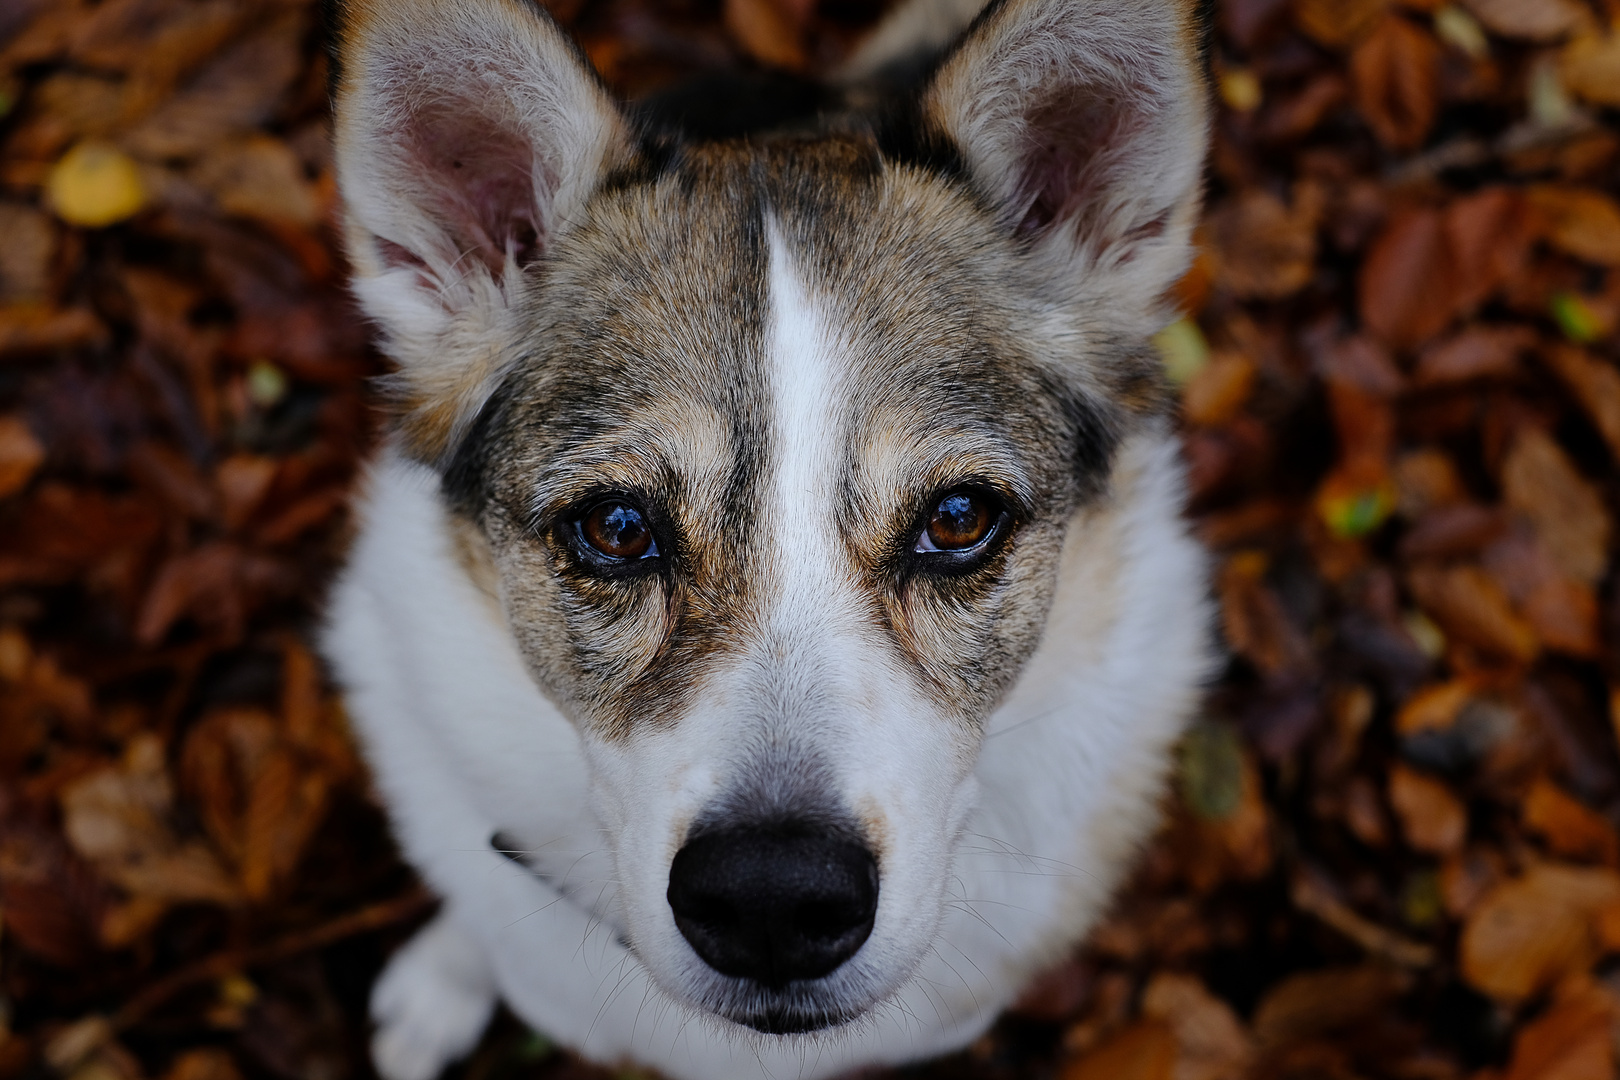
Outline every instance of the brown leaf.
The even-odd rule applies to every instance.
[[[1513,1053],[1503,1080],[1610,1080],[1614,1074],[1613,1046],[1611,1036],[1612,1010],[1590,999],[1579,997],[1556,1003],[1544,1014],[1522,1028],[1515,1037]]]
[[[177,1056],[163,1076],[163,1080],[241,1080],[241,1074],[230,1054],[222,1049],[212,1047],[185,1051]]]
[[[1144,1017],[1162,1022],[1170,1027],[1176,1042],[1177,1054],[1170,1080],[1234,1080],[1245,1075],[1254,1054],[1253,1042],[1230,1005],[1215,996],[1195,977],[1161,972],[1153,977],[1142,993],[1141,1008]]]
[[[1174,1033],[1168,1024],[1152,1019],[1140,1021],[1118,1033],[1079,1059],[1066,1065],[1060,1073],[1061,1080],[1173,1080],[1178,1050]]]
[[[1620,266],[1620,206],[1610,195],[1594,189],[1549,185],[1536,185],[1527,189],[1526,194],[1531,206],[1547,221],[1548,240],[1556,247],[1580,259],[1603,266]]]
[[[1403,834],[1412,849],[1432,854],[1443,855],[1459,851],[1465,841],[1468,821],[1466,808],[1443,782],[1398,763],[1391,768],[1389,779],[1389,800],[1401,820]]]
[[[76,850],[122,888],[135,895],[165,900],[228,903],[236,898],[236,888],[210,851],[202,843],[181,841],[170,824],[172,793],[161,744],[154,735],[144,734],[131,741],[120,765],[96,771],[62,790],[63,830]]]
[[[1240,353],[1218,352],[1188,383],[1182,391],[1182,413],[1190,423],[1216,427],[1232,418],[1242,407],[1253,387],[1256,370],[1253,361]]]
[[[1522,812],[1526,827],[1543,838],[1553,853],[1572,858],[1613,863],[1620,857],[1620,842],[1613,827],[1603,816],[1592,810],[1543,777],[1538,777],[1523,801]]]
[[[1558,345],[1550,348],[1543,354],[1548,365],[1566,385],[1602,435],[1615,461],[1620,463],[1620,372],[1614,365],[1573,346]]]
[[[1379,140],[1391,149],[1408,150],[1421,144],[1432,126],[1437,110],[1437,78],[1440,50],[1434,39],[1407,19],[1389,15],[1352,52],[1349,65],[1356,104]]]
[[[1576,0],[1463,0],[1464,5],[1491,31],[1503,37],[1535,41],[1556,40],[1591,24],[1591,14]]]
[[[325,207],[314,187],[306,177],[302,163],[284,141],[257,134],[210,149],[191,174],[198,184],[214,196],[221,210],[230,215],[301,228],[311,228],[321,220]]]
[[[750,56],[766,65],[791,70],[801,69],[807,63],[802,42],[803,25],[802,17],[796,18],[796,7],[774,0],[724,0],[724,20],[727,29]]]
[[[1508,1001],[1522,1001],[1567,974],[1584,970],[1597,955],[1591,922],[1604,907],[1620,899],[1620,875],[1608,869],[1589,869],[1553,864],[1532,865],[1524,875],[1498,884],[1478,903],[1465,925],[1459,946],[1459,960],[1465,980],[1490,996]]]
[[[107,339],[107,330],[95,313],[84,307],[60,309],[31,304],[0,306],[0,357],[11,357],[96,344]]]
[[[1413,560],[1459,557],[1473,555],[1502,535],[1508,526],[1507,517],[1498,508],[1469,503],[1431,508],[1417,519],[1401,540],[1400,553],[1403,558]]]
[[[1457,312],[1463,314],[1474,311],[1507,282],[1521,275],[1541,225],[1518,190],[1497,185],[1453,200],[1444,209],[1444,230],[1452,261]]]
[[[1388,6],[1388,0],[1294,0],[1294,18],[1300,29],[1320,44],[1330,47],[1342,47],[1353,43],[1376,26]]]
[[[1603,577],[1607,565],[1611,526],[1600,492],[1579,474],[1557,443],[1541,429],[1530,427],[1519,433],[1502,467],[1502,481],[1506,503],[1531,522],[1538,538],[1561,571],[1573,580],[1591,586]]]
[[[1389,345],[1402,349],[1416,348],[1448,326],[1460,301],[1460,285],[1440,211],[1424,208],[1397,213],[1372,244],[1362,264],[1359,276],[1360,312],[1363,323]]]
[[[1400,456],[1392,468],[1397,491],[1397,504],[1402,515],[1414,518],[1431,509],[1466,502],[1468,494],[1450,457],[1439,450],[1425,449],[1408,452]]]
[[[1271,988],[1256,1006],[1253,1025],[1256,1037],[1263,1047],[1277,1048],[1345,1028],[1381,1010],[1405,989],[1407,979],[1397,972],[1378,964],[1303,972],[1290,976]]]
[[[0,416],[0,498],[6,498],[22,490],[45,459],[45,448],[22,419],[12,416]]]
[[[253,777],[243,827],[244,840],[241,873],[244,893],[251,899],[263,900],[295,869],[307,843],[325,814],[329,788],[325,776],[304,766],[288,748],[279,747],[271,752]]]
[[[1450,337],[1426,347],[1420,355],[1414,381],[1420,387],[1441,385],[1486,377],[1505,375],[1517,370],[1517,358],[1534,345],[1536,339],[1533,331],[1524,326],[1471,326]]]
[[[152,159],[186,158],[202,153],[223,140],[253,128],[270,116],[302,66],[302,42],[307,32],[303,12],[291,11],[252,35],[219,52],[179,92],[123,136],[122,142],[134,153]]]
[[[1314,270],[1316,247],[1315,229],[1318,210],[1315,197],[1297,194],[1292,208],[1273,195],[1259,188],[1249,188],[1212,209],[1207,223],[1214,256],[1216,281],[1240,298],[1279,299],[1294,294],[1308,282]]]
[[[1527,662],[1538,654],[1541,646],[1532,627],[1513,610],[1502,590],[1491,577],[1475,566],[1443,568],[1420,566],[1409,572],[1408,582],[1416,598],[1449,635],[1468,642],[1501,657]]]
[[[0,245],[0,303],[41,302],[46,299],[50,286],[52,265],[57,249],[57,230],[47,215],[29,206],[11,202],[0,202],[0,236],[6,237],[6,243]]]
[[[1222,617],[1226,638],[1231,647],[1267,675],[1279,676],[1287,672],[1307,670],[1313,664],[1313,655],[1308,642],[1289,616],[1274,592],[1262,582],[1264,559],[1245,553],[1229,559],[1220,576],[1219,593],[1222,600]]]
[[[1575,95],[1595,104],[1611,107],[1620,107],[1620,29],[1612,29],[1608,34],[1585,34],[1570,42],[1560,55],[1560,72],[1563,84]]]

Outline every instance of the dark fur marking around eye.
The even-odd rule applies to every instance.
[[[514,393],[514,379],[508,375],[486,399],[451,454],[440,481],[441,493],[452,510],[475,519],[482,511],[488,499],[485,471],[496,422]]]

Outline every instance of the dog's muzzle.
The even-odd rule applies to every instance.
[[[679,850],[671,865],[667,898],[680,931],[697,954],[720,974],[748,979],[775,991],[792,982],[817,979],[832,973],[859,950],[872,931],[878,900],[878,867],[868,848],[843,836],[779,830],[731,829],[699,835]]]

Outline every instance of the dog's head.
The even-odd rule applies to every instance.
[[[1185,266],[1204,143],[1205,110],[1192,17],[1177,0],[1011,0],[990,7],[911,99],[811,135],[689,145],[645,133],[608,97],[560,30],[523,0],[363,0],[349,12],[338,98],[338,153],[357,291],[396,360],[401,446],[442,470],[447,498],[493,569],[504,614],[540,688],[576,724],[590,761],[597,814],[615,852],[626,936],[657,982],[676,999],[766,1032],[807,1031],[855,1019],[903,984],[927,950],[940,919],[955,845],[975,798],[973,771],[985,722],[1039,639],[1070,518],[1108,485],[1113,446],[1157,404],[1156,364],[1146,339],[1164,320],[1163,294]]]

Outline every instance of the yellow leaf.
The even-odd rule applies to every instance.
[[[1620,108],[1620,28],[1606,36],[1587,35],[1576,38],[1565,48],[1559,60],[1564,83],[1573,94],[1592,103]]]
[[[48,197],[57,215],[66,223],[94,228],[108,226],[132,217],[146,205],[147,195],[136,164],[124,153],[105,143],[88,141],[79,144],[65,154],[52,170],[46,183]]]

